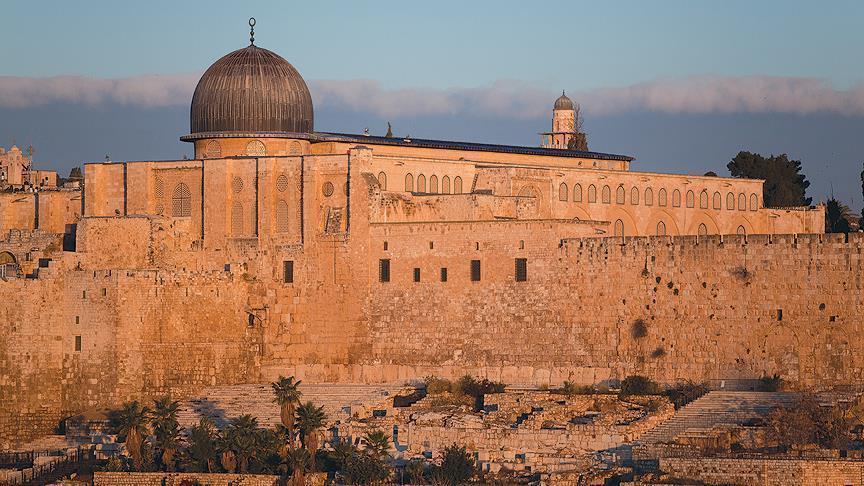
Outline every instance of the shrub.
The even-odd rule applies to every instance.
[[[568,396],[579,395],[587,395],[594,394],[598,392],[596,388],[592,385],[578,385],[568,380],[569,381],[565,381],[561,388],[556,391],[560,393]]]
[[[624,397],[634,395],[655,395],[660,393],[660,388],[658,384],[652,380],[644,376],[638,375],[632,375],[625,378],[621,383],[619,396]]]
[[[478,411],[483,408],[484,397],[486,394],[503,393],[506,387],[504,383],[490,381],[489,379],[478,380],[468,375],[466,375],[458,380],[458,389],[462,394],[470,396],[475,399],[475,410]]]
[[[474,460],[464,447],[454,444],[447,447],[443,452],[441,465],[432,468],[431,475],[433,480],[436,484],[459,485],[467,483],[473,476],[475,472],[475,464]]]
[[[666,355],[666,351],[665,350],[662,346],[659,346],[655,348],[655,350],[651,353],[651,357],[655,359],[662,357]]]
[[[743,266],[739,266],[732,270],[732,275],[737,278],[741,280],[748,280],[752,274],[747,268]]]
[[[384,461],[379,458],[367,454],[359,453],[348,457],[341,471],[347,484],[358,484],[362,485],[379,483],[384,481],[390,476],[390,471]]]
[[[440,394],[446,392],[450,392],[454,391],[453,383],[449,380],[432,376],[428,376],[423,379],[425,384],[427,394]]]
[[[673,387],[667,389],[665,394],[674,405],[676,410],[695,400],[708,392],[708,387],[706,383],[699,383],[689,380],[678,383]]]
[[[631,326],[631,336],[635,339],[639,339],[644,337],[648,335],[648,330],[647,323],[643,319],[639,318],[639,319],[634,320]]]
[[[759,383],[757,386],[757,391],[770,392],[775,392],[780,390],[783,385],[783,381],[779,374],[774,374],[772,377],[764,376],[760,379]]]
[[[413,459],[407,463],[404,468],[404,475],[409,484],[423,484],[426,467],[425,461],[418,459]]]

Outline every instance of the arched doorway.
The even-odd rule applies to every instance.
[[[18,268],[17,261],[14,255],[9,252],[0,252],[0,278],[12,278],[17,277],[18,272]]]

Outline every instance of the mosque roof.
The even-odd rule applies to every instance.
[[[630,156],[598,152],[570,150],[566,149],[493,144],[425,139],[377,136],[339,133],[317,132],[312,137],[314,141],[329,141],[336,142],[361,143],[440,149],[495,152],[517,154],[609,160],[631,161],[635,158]]]

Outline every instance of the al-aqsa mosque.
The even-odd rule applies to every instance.
[[[779,373],[802,382],[851,378],[861,366],[836,358],[840,333],[853,350],[861,334],[844,333],[845,322],[862,311],[826,289],[823,303],[809,300],[813,288],[839,288],[861,273],[836,254],[860,255],[861,239],[824,235],[824,208],[772,208],[763,206],[761,180],[639,172],[631,156],[573,149],[575,105],[565,94],[554,101],[551,127],[537,147],[328,132],[315,125],[313,98],[300,72],[278,54],[252,43],[217,60],[201,77],[191,101],[189,132],[180,139],[194,145],[194,159],[96,162],[85,165],[83,192],[61,198],[62,207],[37,194],[35,206],[19,193],[3,211],[31,211],[3,227],[0,317],[7,324],[0,331],[0,443],[45,432],[63,415],[161,394],[188,396],[207,386],[267,382],[282,374],[313,382],[396,382],[431,376],[459,377],[466,373],[521,384],[589,383],[639,373],[660,381],[751,378]],[[647,323],[648,333],[634,341],[628,329],[636,319]],[[836,324],[821,325],[820,303]]]

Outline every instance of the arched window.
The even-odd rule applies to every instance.
[[[713,196],[713,209],[717,210],[722,209],[722,197],[720,193],[719,192],[715,192]]]
[[[700,208],[703,209],[708,209],[708,194],[707,190],[703,190],[700,194]]]
[[[232,230],[232,235],[235,237],[242,236],[244,233],[244,229],[243,206],[241,202],[235,201],[232,208],[231,224]]]
[[[727,193],[726,200],[726,209],[729,210],[734,210],[735,208],[735,198],[734,194],[730,192],[731,193]]]
[[[739,193],[738,200],[738,210],[741,211],[745,211],[746,209],[746,197],[743,193]]]
[[[172,217],[189,217],[191,214],[191,193],[187,185],[183,183],[178,183],[174,190],[172,197]]]
[[[220,143],[216,140],[212,140],[207,143],[204,155],[205,158],[217,158],[221,157],[221,147]]]
[[[559,201],[568,201],[569,197],[567,184],[563,182],[559,184]]]
[[[588,187],[588,202],[591,203],[595,203],[596,201],[596,189],[594,185],[593,184]]]
[[[435,194],[439,193],[438,192],[438,180],[437,176],[433,175],[431,175],[429,181],[429,192]]]
[[[686,207],[689,208],[693,208],[695,204],[695,196],[693,191],[689,190],[686,194]]]
[[[657,223],[656,231],[656,235],[659,236],[665,236],[666,234],[666,227],[665,222],[661,221]]]
[[[667,204],[667,192],[665,188],[661,188],[658,193],[658,206],[665,207]]]
[[[634,205],[638,205],[639,203],[640,197],[640,193],[638,188],[634,186],[631,190],[631,204]]]
[[[266,148],[263,142],[259,140],[254,140],[247,143],[246,148],[246,155],[251,156],[266,156]]]
[[[680,207],[681,205],[681,198],[680,191],[676,189],[676,190],[673,191],[672,200],[672,206],[675,207]]]
[[[623,186],[619,186],[616,190],[616,204],[625,204],[626,192]]]
[[[387,179],[386,175],[383,171],[378,174],[378,180],[381,190],[387,190]]]
[[[736,231],[737,234],[740,235],[746,235],[746,230],[744,226],[743,225],[739,225]]]
[[[624,224],[622,220],[619,219],[615,221],[614,226],[614,236],[619,237],[623,237],[624,235]]]
[[[426,180],[425,175],[421,174],[417,176],[417,184],[416,188],[418,193],[425,193],[426,191]]]
[[[456,194],[461,194],[463,191],[462,182],[462,178],[458,176],[454,178],[453,187],[453,193]]]
[[[302,152],[302,147],[300,143],[301,142],[295,141],[290,144],[289,149],[289,155],[300,155]]]
[[[12,253],[5,251],[0,253],[0,277],[5,278],[14,278],[18,276],[18,267],[16,258]]]
[[[283,200],[278,200],[276,207],[276,229],[277,233],[286,233],[290,230],[289,217],[289,208],[287,203]]]
[[[414,182],[412,174],[408,173],[405,177],[405,191],[408,192],[413,192],[414,188]]]
[[[708,233],[707,227],[704,223],[700,223],[699,227],[698,228],[698,235],[701,236],[706,236]]]
[[[582,188],[580,184],[575,184],[573,188],[573,201],[576,202],[582,202]]]
[[[449,176],[443,176],[441,181],[442,189],[442,193],[447,194],[451,193],[451,187],[450,180]]]
[[[645,192],[644,203],[647,207],[653,205],[653,190],[649,187],[650,188],[646,188]]]
[[[602,189],[602,203],[606,204],[610,204],[611,202],[611,190],[609,186],[608,185],[604,185]]]
[[[758,196],[754,193],[755,194],[751,194],[750,199],[750,208],[748,208],[752,211],[758,210]]]

